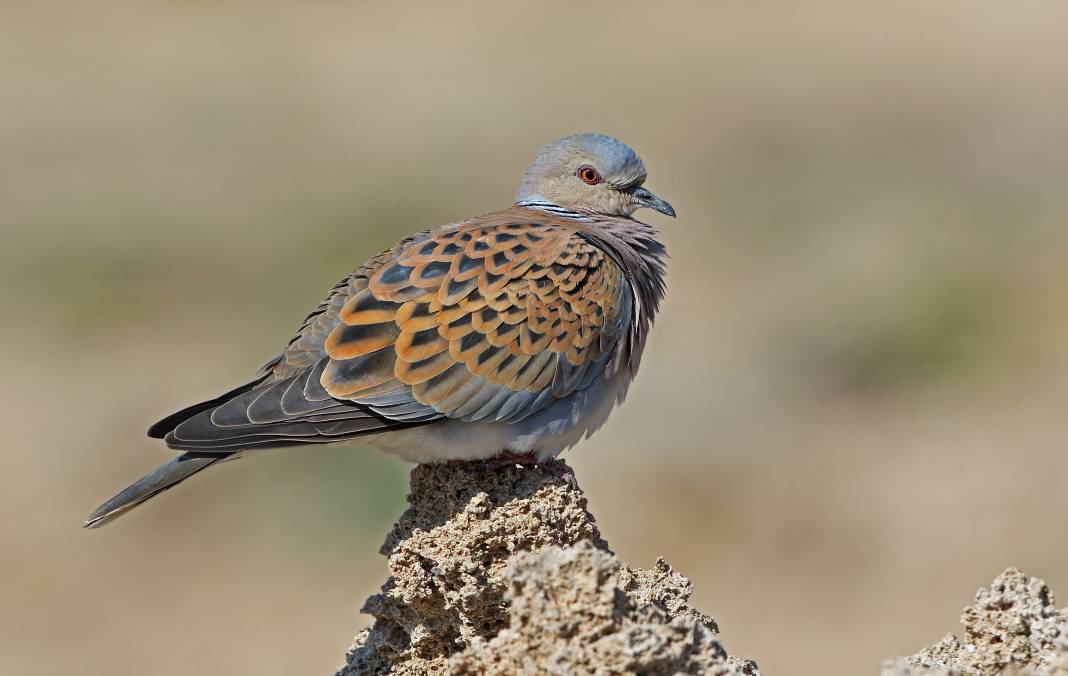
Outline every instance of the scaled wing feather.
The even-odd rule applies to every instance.
[[[288,347],[264,368],[265,377],[206,409],[190,407],[191,416],[172,425],[165,438],[172,447],[203,452],[329,441],[449,418],[515,423],[584,388],[619,364],[613,358],[627,342],[635,300],[617,255],[583,232],[577,221],[518,207],[467,222],[413,235],[370,261],[332,289],[331,294],[308,318]]]

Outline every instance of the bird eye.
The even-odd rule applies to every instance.
[[[584,182],[591,185],[595,185],[603,181],[599,173],[592,167],[588,165],[583,165],[578,171],[577,176]]]

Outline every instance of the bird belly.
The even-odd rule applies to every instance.
[[[556,456],[602,426],[613,409],[619,388],[624,385],[619,379],[606,379],[592,384],[587,388],[557,401],[546,409],[514,423],[449,419],[417,427],[393,431],[361,438],[359,442],[411,462],[422,463],[487,459],[506,451],[521,455],[533,455],[539,462]]]

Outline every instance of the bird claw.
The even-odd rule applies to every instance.
[[[506,466],[520,465],[525,467],[532,466],[540,469],[555,478],[563,481],[575,490],[579,489],[576,478],[573,472],[564,462],[556,458],[550,458],[540,462],[532,455],[517,454],[510,451],[504,451],[500,455],[481,461],[484,469],[494,470]]]
[[[577,491],[579,488],[575,474],[564,462],[555,458],[551,458],[538,466],[552,476],[563,481],[573,489]]]

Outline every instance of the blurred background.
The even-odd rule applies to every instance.
[[[671,252],[668,298],[629,400],[598,435],[568,453],[608,540],[626,562],[648,568],[660,554],[694,580],[696,607],[717,617],[728,649],[756,660],[767,674],[865,674],[956,629],[960,607],[1010,563],[1044,579],[1068,601],[1068,189],[1068,4],[1051,2],[752,3],[565,3],[7,2],[0,11],[0,339],[3,488],[0,497],[0,672],[7,674],[331,674],[365,617],[357,609],[386,577],[378,545],[404,506],[409,466],[360,447],[278,451],[212,470],[100,531],[82,532],[80,522],[98,503],[170,455],[143,433],[160,416],[243,382],[280,348],[333,283],[366,258],[412,231],[509,205],[522,172],[543,142],[590,129],[621,137],[639,151],[650,170],[649,186],[677,207],[677,221],[651,214]]]

